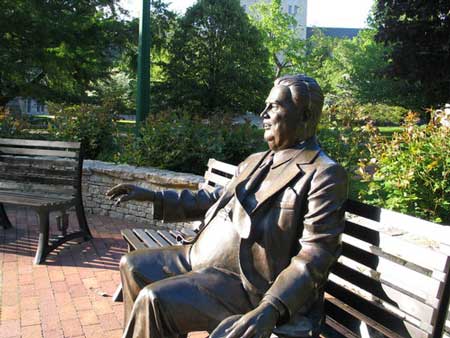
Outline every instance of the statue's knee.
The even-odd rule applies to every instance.
[[[136,302],[140,302],[153,303],[159,298],[158,292],[151,286],[153,285],[149,285],[145,287],[139,292],[138,298],[137,296]]]
[[[125,272],[130,271],[133,265],[132,260],[129,254],[126,254],[122,256],[119,263],[119,268],[121,272]]]

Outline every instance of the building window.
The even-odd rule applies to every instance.
[[[294,6],[294,13],[292,14],[297,15],[298,14],[299,6]]]
[[[292,5],[289,5],[288,8],[288,12],[289,14],[293,14],[292,11]]]

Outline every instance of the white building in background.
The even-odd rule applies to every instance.
[[[290,14],[296,19],[297,23],[297,27],[294,28],[299,32],[299,34],[302,39],[306,39],[307,35],[307,0],[281,0],[282,7],[284,12]],[[250,6],[256,3],[263,1],[270,3],[271,0],[241,0],[241,4],[244,8],[247,13],[250,14]]]
[[[47,105],[43,104],[32,98],[17,97],[7,103],[6,107],[14,114],[21,115],[48,115],[48,110]]]

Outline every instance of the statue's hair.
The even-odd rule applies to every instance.
[[[309,120],[315,128],[318,124],[321,116],[324,98],[321,88],[315,79],[302,74],[296,75],[288,75],[277,78],[274,82],[275,86],[281,85],[289,88],[294,103],[302,114],[304,120]]]

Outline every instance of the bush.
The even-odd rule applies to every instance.
[[[54,120],[49,124],[49,139],[69,141],[78,141],[82,143],[84,148],[85,157],[91,159],[102,159],[109,158],[116,148],[115,142],[117,131],[117,127],[113,113],[103,107],[85,104],[68,106],[58,105],[53,104],[48,108],[55,116]]]
[[[0,137],[7,138],[19,138],[25,135],[28,127],[29,129],[29,121],[24,118],[17,118],[10,114],[5,110],[0,110]]]
[[[167,113],[149,117],[141,130],[141,137],[129,136],[121,152],[116,155],[115,161],[142,166],[150,166],[177,171],[203,174],[209,157],[227,162],[237,164],[250,154],[264,147],[261,133],[255,128],[247,124],[232,125],[232,121],[226,118],[205,120],[183,114]]]
[[[375,125],[380,126],[400,125],[403,121],[404,117],[409,113],[408,109],[400,106],[395,106],[382,103],[369,103],[361,104],[350,95],[333,96],[329,95],[327,98],[327,104],[324,110],[324,120],[331,122],[336,121],[345,126],[360,125],[364,124],[368,121],[372,121]]]
[[[437,127],[432,124],[422,127],[416,125],[418,120],[417,115],[408,114],[404,131],[400,133],[395,133],[391,139],[381,138],[374,134],[369,148],[372,161],[376,166],[374,176],[369,175],[365,177],[369,182],[369,189],[361,192],[361,197],[370,202],[394,210],[437,222],[450,223],[450,147],[450,129]],[[366,163],[362,163],[361,173],[365,171]]]

